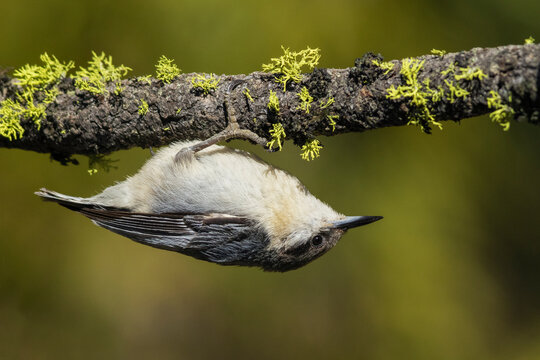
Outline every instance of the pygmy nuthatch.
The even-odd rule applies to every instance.
[[[185,148],[192,146],[194,142],[178,142],[160,151],[143,166],[138,173],[92,197],[86,198],[74,197],[43,189],[35,193],[46,200],[54,201],[91,219],[95,224],[140,243],[154,247],[178,252],[200,259],[224,265],[258,266],[267,271],[286,271],[298,268],[317,258],[333,247],[347,230],[379,220],[381,216],[358,216],[346,217],[311,195],[298,179],[246,152],[215,145],[195,153],[179,156]]]

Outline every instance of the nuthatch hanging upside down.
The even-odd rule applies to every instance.
[[[89,218],[96,224],[140,243],[167,250],[176,251],[200,259],[224,265],[258,266],[268,271],[287,271],[301,267],[331,249],[348,229],[373,222],[382,218],[377,216],[361,216],[347,217],[338,213],[309,193],[297,178],[268,164],[246,152],[213,145],[199,152],[185,155],[178,159],[178,154],[195,143],[178,142],[160,151],[143,166],[138,173],[90,198],[71,197],[44,189],[35,193],[45,199],[56,202]]]

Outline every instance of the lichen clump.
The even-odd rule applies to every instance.
[[[302,68],[305,67],[312,69],[317,65],[320,58],[320,49],[316,48],[314,49],[308,48],[298,52],[290,51],[289,48],[282,47],[283,55],[277,58],[272,58],[271,63],[262,65],[263,71],[275,74],[277,75],[275,81],[283,85],[283,91],[286,92],[287,83],[291,81],[298,83],[302,80]]]
[[[152,75],[150,73],[149,75],[141,76],[137,77],[137,81],[143,83],[147,83],[145,84],[151,85],[151,79]]]
[[[510,120],[512,120],[514,116],[514,110],[510,106],[503,103],[500,94],[492,90],[490,93],[490,97],[487,98],[487,102],[488,108],[494,108],[495,110],[489,114],[490,119],[494,122],[498,123],[502,127],[504,131],[508,131],[510,127]],[[511,98],[508,99],[511,101]]]
[[[384,75],[386,75],[391,71],[393,70],[395,64],[391,62],[385,62],[375,59],[371,62],[376,66],[377,66],[383,70],[385,70],[384,73]]]
[[[54,55],[51,56],[45,53],[40,55],[40,59],[43,63],[43,66],[26,64],[26,65],[14,71],[15,82],[25,90],[32,92],[39,91],[44,91],[50,88],[50,86],[57,83],[61,78],[65,77],[68,71],[74,67],[73,61],[61,63]]]
[[[320,156],[320,151],[322,147],[319,140],[315,139],[314,140],[308,141],[302,146],[301,151],[301,158],[307,161],[311,161]]]
[[[15,99],[6,99],[0,102],[0,136],[6,137],[11,141],[22,137],[24,130],[20,122],[23,119],[29,119],[33,121],[39,130],[41,121],[46,115],[46,106],[54,101],[59,93],[57,86],[61,79],[65,77],[70,69],[74,67],[73,61],[65,62],[61,62],[54,56],[45,53],[39,56],[44,65],[26,65],[14,71],[14,83],[20,87]]]
[[[155,67],[156,67],[156,77],[160,80],[168,84],[178,76],[180,75],[181,71],[175,63],[174,65],[174,60],[168,58],[164,55],[162,55],[159,60]]]
[[[446,54],[446,51],[444,50],[432,49],[431,52],[431,54],[442,57]]]
[[[0,102],[0,135],[7,138],[11,141],[18,138],[21,138],[24,132],[24,130],[20,124],[20,119],[24,116],[25,108],[20,104],[10,99],[7,99]]]
[[[443,82],[445,86],[439,85],[435,88],[430,87],[430,79],[426,78],[423,82],[419,81],[418,77],[423,67],[425,60],[411,59],[403,59],[400,73],[405,81],[405,85],[393,86],[387,89],[387,98],[396,100],[403,98],[407,98],[409,102],[413,107],[409,112],[408,116],[409,120],[408,124],[420,126],[423,132],[430,133],[432,124],[442,129],[442,124],[435,120],[435,116],[431,113],[433,104],[444,99],[452,103],[460,99],[464,99],[470,95],[469,91],[461,86],[465,82],[471,82],[475,80],[481,81],[488,76],[478,67],[457,67],[457,63],[450,63],[446,69],[441,71]]]
[[[212,73],[208,76],[200,74],[197,74],[191,78],[192,87],[195,89],[200,91],[207,95],[213,90],[217,89],[217,86],[221,79],[217,79]]]
[[[148,113],[149,107],[148,103],[143,99],[140,99],[140,103],[141,103],[139,107],[138,108],[138,113],[142,116],[146,115]]]
[[[320,100],[319,105],[320,109],[325,109],[332,105],[335,101],[334,97],[329,97],[329,98],[325,103],[324,100]]]
[[[457,80],[467,80],[471,81],[476,78],[477,79],[482,80],[488,76],[482,70],[477,67],[465,67],[467,68],[460,67],[461,74],[457,74],[453,77]]]
[[[277,147],[280,152],[282,149],[282,141],[286,136],[285,130],[284,129],[281,123],[275,123],[277,124],[273,124],[273,127],[269,132],[271,136],[271,141],[270,141],[265,145],[270,149],[274,149],[272,148]]]
[[[3,100],[0,104],[0,135],[12,140],[23,137],[24,129],[19,122],[24,119],[29,119],[33,121],[39,130],[41,121],[46,115],[46,106],[55,101],[60,92],[58,86],[61,80],[68,76],[68,72],[75,67],[74,61],[60,62],[55,56],[45,53],[39,56],[43,65],[26,65],[14,71],[14,83],[20,87],[14,98]],[[132,70],[128,67],[123,65],[117,66],[113,65],[111,56],[106,56],[103,52],[99,55],[92,51],[92,57],[87,68],[82,67],[71,76],[75,81],[75,85],[78,89],[90,92],[94,94],[108,95],[106,87],[108,82],[115,82],[114,94],[120,94],[123,89],[120,79]]]
[[[254,100],[252,96],[251,95],[249,88],[246,87],[242,92],[250,102],[254,102]]]
[[[332,132],[334,132],[337,124],[335,120],[337,120],[339,117],[339,115],[327,115],[327,118],[329,122],[329,124],[332,128]]]
[[[414,108],[410,110],[408,125],[419,125],[424,132],[429,133],[431,129],[431,125],[435,125],[442,129],[441,123],[437,122],[428,105],[428,101],[429,93],[422,83],[419,83],[418,76],[426,60],[410,59],[411,58],[402,60],[402,66],[400,72],[405,81],[406,85],[399,85],[397,88],[392,85],[387,91],[387,98],[394,99],[407,98]]]
[[[448,87],[449,93],[447,96],[447,101],[448,99],[451,103],[455,102],[457,98],[465,98],[471,94],[467,91],[467,90],[460,87],[459,84],[453,82],[446,79],[444,81],[447,87]]]
[[[267,105],[268,109],[269,109],[277,113],[279,113],[280,109],[279,99],[275,91],[270,90],[269,100]]]
[[[78,89],[90,92],[96,94],[105,94],[109,92],[106,89],[106,82],[115,82],[115,94],[117,95],[122,92],[123,88],[120,80],[132,69],[124,65],[116,66],[112,63],[112,56],[108,56],[103,52],[99,55],[92,51],[92,58],[88,63],[88,68],[80,67],[73,77],[75,80],[75,85]]]
[[[298,96],[300,100],[300,104],[297,108],[303,110],[307,113],[309,113],[311,105],[312,101],[313,103],[313,98],[309,93],[308,89],[304,86],[301,90]]]
[[[318,63],[320,59],[320,49],[316,49],[309,48],[296,52],[282,46],[283,55],[277,58],[272,58],[270,63],[262,65],[263,71],[275,74],[275,81],[283,86],[283,91],[287,92],[287,87],[291,82],[299,84],[302,80],[302,70],[306,67],[312,70]],[[298,109],[310,114],[311,107],[314,100],[307,87],[303,86],[297,94],[299,101]],[[271,147],[277,146],[281,151],[281,142],[285,135],[283,127],[281,123],[276,123],[270,131],[271,141],[267,143],[267,147]],[[309,142],[302,148],[302,159],[311,160],[319,156],[319,152],[322,147],[317,140]],[[280,108],[279,99],[275,91],[270,90],[267,108],[276,114],[279,114]],[[323,116],[326,115],[333,132],[335,129],[337,116],[328,115],[326,111],[323,111]],[[331,97],[326,102],[322,101],[319,102],[319,110],[324,110],[334,103],[335,99]],[[244,93],[249,100],[250,98],[249,93]]]

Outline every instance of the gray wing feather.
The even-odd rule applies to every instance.
[[[179,252],[200,259],[226,265],[237,265],[260,266],[261,257],[264,253],[269,241],[265,233],[250,220],[246,218],[224,214],[136,213],[128,210],[99,204],[89,199],[69,196],[45,189],[40,189],[36,194],[46,200],[56,202],[69,209],[79,212],[92,220],[95,224],[140,243],[162,249]]]
[[[134,213],[126,211],[116,210],[82,208],[78,211],[89,218],[98,225],[109,230],[143,244],[162,249],[179,252],[200,259],[223,264],[256,265],[257,257],[267,244],[267,240],[263,233],[255,229],[251,221],[246,218],[222,214],[172,214]]]

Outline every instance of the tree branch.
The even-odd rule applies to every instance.
[[[206,95],[193,88],[191,80],[194,74],[182,74],[169,84],[152,78],[149,83],[134,78],[121,81],[124,89],[119,95],[114,95],[114,84],[108,84],[108,95],[98,95],[75,89],[73,78],[64,78],[59,85],[60,94],[46,109],[46,118],[41,120],[40,130],[31,120],[20,120],[25,132],[21,139],[11,140],[0,136],[0,147],[25,149],[65,157],[74,154],[103,154],[136,146],[144,147],[165,145],[177,140],[207,138],[226,128],[225,101],[233,108],[240,128],[249,130],[268,138],[272,123],[281,122],[289,138],[300,144],[318,135],[333,135],[349,132],[358,132],[383,127],[405,125],[418,114],[420,107],[409,97],[391,99],[387,97],[389,88],[406,85],[407,77],[400,73],[403,62],[395,60],[391,61],[394,65],[390,72],[372,63],[382,58],[367,53],[363,58],[357,60],[354,67],[345,69],[315,69],[311,74],[305,74],[300,84],[290,83],[285,93],[273,74],[258,72],[247,75],[220,75],[217,89]],[[427,108],[437,121],[462,119],[493,112],[487,102],[491,91],[498,93],[504,103],[513,108],[515,121],[539,124],[540,101],[538,90],[540,82],[540,44],[474,49],[442,56],[428,55],[417,58],[425,61],[417,76],[421,92],[426,90],[425,80],[429,78],[429,88],[446,90],[440,101],[427,100]],[[0,74],[0,100],[14,98],[18,88],[10,77]],[[488,77],[458,80],[454,75],[462,73],[460,68],[479,69]],[[299,91],[304,85],[314,99],[308,113],[300,107]],[[279,114],[267,108],[270,90],[276,91],[280,107]],[[454,83],[469,93],[466,97],[453,97],[446,81]],[[138,114],[142,99],[148,103],[149,109],[145,115]],[[334,131],[328,116],[338,116]],[[331,97],[336,101],[327,107],[321,108]],[[253,101],[243,93],[247,87]],[[440,73],[449,70],[444,76]]]

